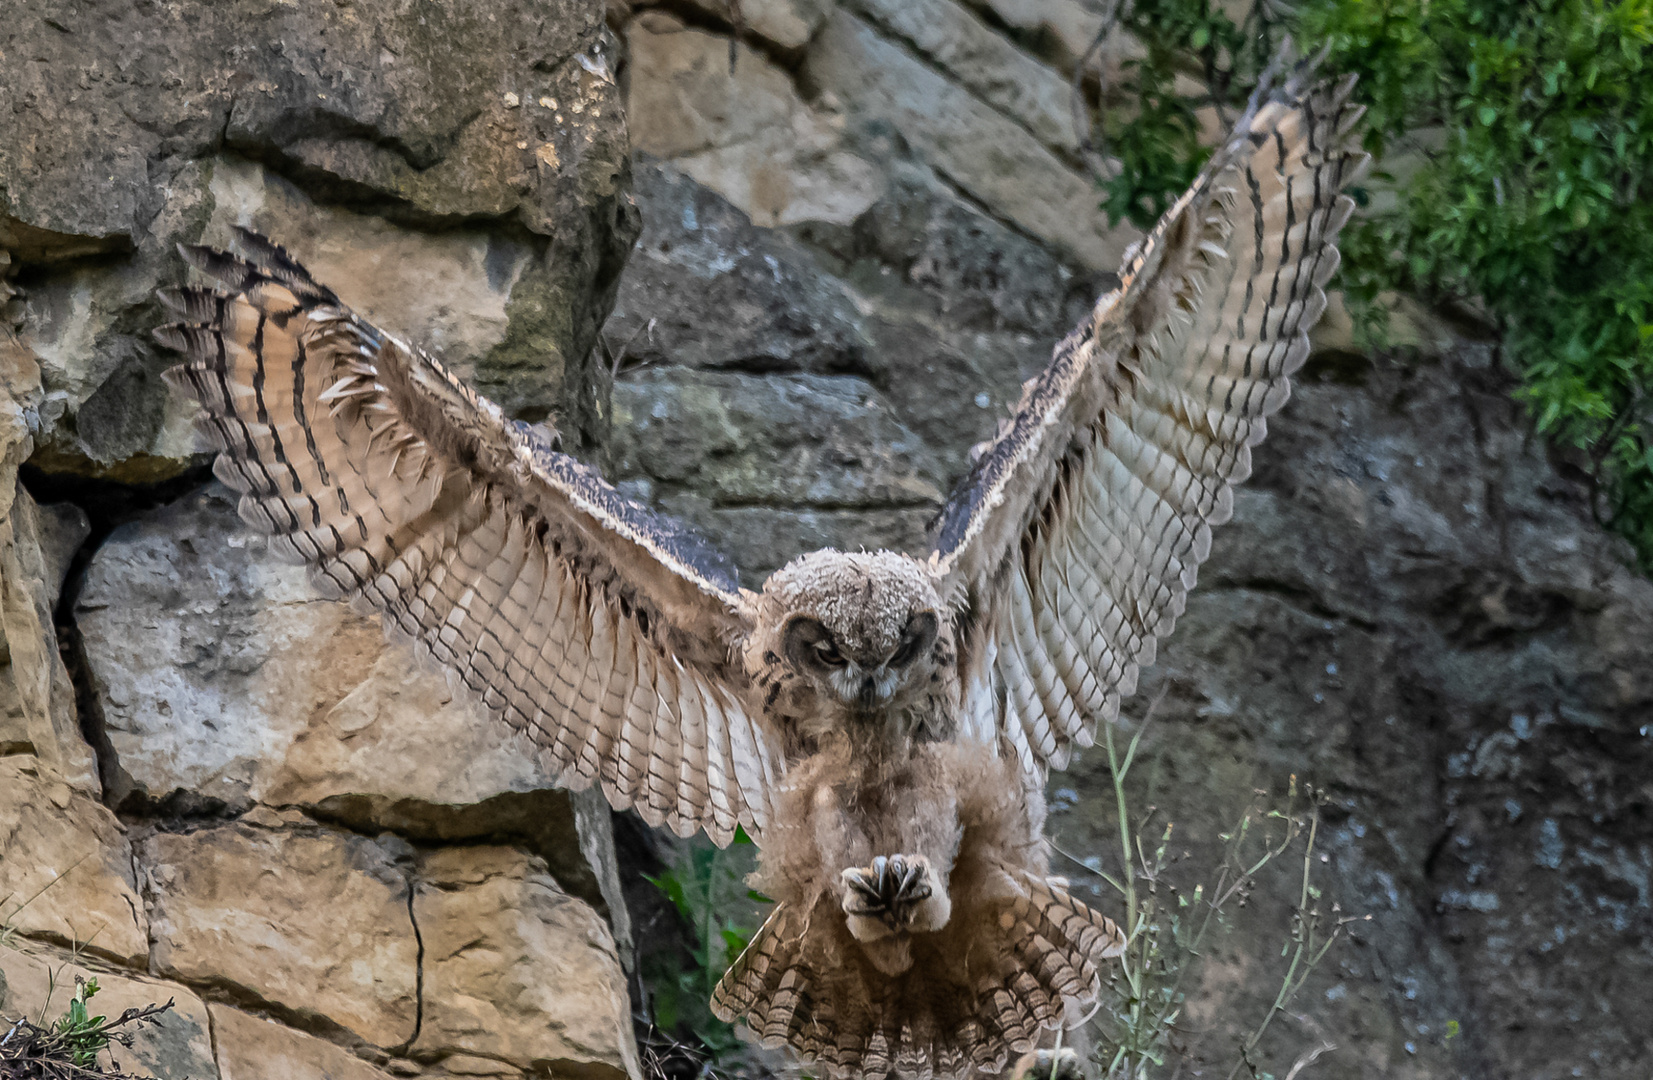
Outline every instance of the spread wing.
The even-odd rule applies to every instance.
[[[272,550],[309,567],[311,579],[326,595],[363,601],[460,679],[492,712],[541,746],[566,785],[579,789],[597,780],[616,808],[634,805],[645,819],[687,836],[699,827],[724,844],[739,824],[760,833],[767,816],[768,793],[784,766],[775,734],[745,708],[745,676],[730,647],[749,631],[751,618],[732,573],[683,529],[622,497],[598,475],[472,391],[434,359],[361,320],[281,249],[252,233],[240,233],[249,261],[206,248],[183,249],[188,261],[226,286],[225,291],[188,288],[162,296],[186,321],[157,330],[158,340],[188,355],[168,381],[204,405],[200,426],[218,451],[214,472],[240,493],[240,516],[270,537]]]
[[[1265,437],[1266,418],[1288,399],[1288,377],[1307,359],[1307,333],[1325,308],[1324,285],[1339,263],[1335,237],[1354,204],[1340,192],[1367,160],[1349,133],[1363,110],[1347,101],[1354,80],[1306,88],[1306,65],[1285,86],[1256,98],[1196,181],[1121,267],[1122,286],[1101,298],[1090,317],[1057,346],[1047,371],[1027,385],[1017,410],[944,507],[936,526],[932,563],[966,599],[959,623],[961,673],[966,691],[966,728],[1018,755],[1031,776],[1066,764],[1072,744],[1090,745],[1094,719],[1112,720],[1179,615],[1210,545],[1210,529],[1232,515],[1232,487],[1250,472],[1250,448]]]

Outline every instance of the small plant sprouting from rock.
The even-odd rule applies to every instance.
[[[98,1058],[113,1043],[130,1048],[134,1034],[146,1025],[159,1023],[159,1017],[174,1007],[174,1001],[128,1009],[113,1020],[93,1014],[87,1002],[100,990],[96,979],[75,976],[75,990],[63,1015],[48,1023],[42,1013],[38,1024],[25,1018],[0,1021],[0,1080],[81,1080],[86,1077],[125,1080],[132,1076],[116,1066],[104,1070]]]
[[[1105,997],[1093,1022],[1097,1062],[1109,1080],[1146,1080],[1182,1049],[1176,1043],[1189,986],[1217,932],[1227,930],[1232,908],[1246,905],[1264,868],[1302,849],[1301,881],[1281,956],[1287,961],[1277,991],[1264,1016],[1238,1048],[1228,1079],[1272,1077],[1257,1060],[1259,1043],[1354,917],[1343,914],[1335,902],[1326,907],[1323,895],[1312,879],[1321,797],[1291,778],[1285,807],[1270,809],[1262,792],[1231,829],[1222,835],[1223,857],[1208,880],[1180,889],[1171,871],[1183,858],[1172,853],[1174,823],[1154,826],[1154,809],[1133,818],[1124,785],[1148,724],[1146,719],[1121,752],[1111,725],[1103,725],[1103,737],[1115,797],[1122,872],[1116,877],[1102,870],[1100,859],[1084,860],[1122,899],[1129,946],[1109,975]],[[1291,1075],[1334,1047],[1324,1042],[1303,1056]]]
[[[719,979],[747,945],[758,926],[761,907],[771,901],[747,886],[744,878],[755,866],[755,845],[743,829],[738,829],[731,845],[723,850],[704,842],[690,847],[678,864],[649,880],[667,896],[693,936],[690,964],[675,972],[656,972],[649,996],[650,1020],[658,1031],[690,1033],[697,1038],[715,1060],[744,1048],[731,1026],[713,1017],[707,1004]]]

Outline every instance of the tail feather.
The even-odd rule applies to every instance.
[[[773,911],[716,986],[711,1003],[714,1014],[725,1021],[762,1012],[765,1017],[780,988],[780,979],[791,970],[789,953],[782,955],[783,943],[789,938],[795,938],[800,930],[793,906],[781,902]]]
[[[1093,1004],[1100,989],[1099,964],[1123,951],[1124,939],[1116,925],[1067,894],[1064,882],[1002,867],[994,897],[955,909],[954,918],[943,931],[913,938],[913,967],[894,979],[876,970],[851,936],[828,897],[809,912],[786,902],[779,905],[717,987],[711,1003],[715,1014],[728,1021],[739,1019],[766,1045],[786,1044],[839,1080],[879,1080],[896,1074],[906,1080],[956,1080],[974,1072],[995,1074]]]

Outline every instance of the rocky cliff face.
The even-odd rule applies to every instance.
[[[638,1075],[622,952],[630,948],[604,803],[551,790],[532,756],[346,607],[316,602],[299,573],[262,557],[196,455],[183,410],[157,378],[171,362],[148,338],[164,317],[153,291],[185,277],[175,243],[226,243],[235,224],[278,236],[378,321],[435,346],[519,418],[556,416],[571,444],[589,447],[602,427],[590,352],[638,227],[612,36],[599,3],[420,4],[388,10],[332,3],[14,5],[0,21],[0,519],[0,849],[0,1014],[62,1010],[71,973],[97,971],[107,1011],[173,997],[179,1006],[122,1061],[140,1073],[170,1078]]]
[[[1066,117],[1068,76],[1101,20],[1082,0],[687,0],[655,5],[264,4],[234,1],[188,14],[160,5],[59,4],[0,23],[0,526],[0,899],[14,948],[0,952],[0,1012],[36,1005],[78,941],[112,1008],[176,997],[166,1034],[126,1063],[161,1077],[605,1074],[636,1070],[620,953],[629,937],[602,806],[549,791],[531,756],[345,607],[315,601],[296,574],[264,558],[206,475],[158,378],[153,287],[182,279],[173,242],[223,242],[235,222],[270,231],[376,321],[432,345],[522,419],[548,416],[631,493],[697,523],[738,559],[750,587],[792,555],[822,545],[915,548],[951,482],[1100,289],[1135,232],[1108,227]],[[1339,1047],[1302,1075],[1642,1077],[1653,965],[1653,589],[1591,520],[1579,476],[1531,434],[1490,340],[1403,304],[1391,322],[1397,347],[1367,356],[1331,318],[1139,703],[1160,696],[1129,795],[1171,822],[1191,875],[1259,788],[1281,798],[1294,777],[1328,794],[1314,870],[1327,902],[1361,915],[1262,1046],[1277,1075],[1324,1038]],[[1182,1049],[1209,1076],[1274,996],[1299,866],[1262,881],[1192,992]],[[1059,845],[1107,870],[1118,848],[1106,762],[1090,751],[1050,784]]]
[[[1640,1077],[1653,1050],[1645,1018],[1653,999],[1653,584],[1627,568],[1629,553],[1593,523],[1581,475],[1535,437],[1491,341],[1476,329],[1397,303],[1388,351],[1360,354],[1335,310],[1214,546],[1196,592],[1136,704],[1162,696],[1133,771],[1132,801],[1158,807],[1150,840],[1172,821],[1177,884],[1192,885],[1258,788],[1282,801],[1294,778],[1328,796],[1314,867],[1323,903],[1360,916],[1262,1046],[1276,1076],[1325,1039],[1339,1048],[1315,1066],[1325,1075],[1377,1077]],[[1091,195],[1062,200],[1078,164],[1064,119],[1066,77],[1101,19],[1081,2],[742,3],[740,29],[721,0],[640,13],[628,27],[633,135],[647,154],[636,180],[645,226],[606,332],[618,361],[613,393],[613,466],[633,492],[696,521],[739,559],[750,587],[791,556],[820,544],[916,547],[944,492],[1095,293],[1130,232],[1108,232]],[[1210,961],[1187,1014],[1186,1068],[1224,1074],[1279,986],[1300,864],[1261,884]],[[1119,858],[1106,757],[1090,750],[1050,783],[1058,845],[1106,870]],[[1107,906],[1112,894],[1082,865],[1067,866]]]

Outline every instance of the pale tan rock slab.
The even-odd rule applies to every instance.
[[[326,1017],[381,1048],[403,1045],[413,1037],[416,1027],[418,946],[409,914],[407,880],[388,852],[367,838],[321,828],[273,830],[238,824],[184,834],[156,833],[139,844],[139,860],[145,869],[153,938],[152,971],[190,981],[233,984],[267,1001],[302,1014]]]
[[[528,792],[551,786],[555,776],[538,764],[531,744],[452,691],[443,677],[417,659],[410,645],[386,642],[378,618],[359,616],[348,605],[318,598],[301,569],[271,559],[236,516],[232,494],[216,485],[113,532],[91,562],[76,612],[100,707],[122,768],[141,789],[156,799],[184,789],[242,808],[260,802],[312,805],[334,796],[354,795],[446,805],[470,805],[503,792]]]
[[[1142,234],[1128,225],[1112,228],[1100,208],[1100,193],[1091,177],[1064,163],[1025,128],[878,33],[871,25],[842,9],[832,16],[810,44],[804,70],[807,82],[841,100],[852,114],[892,122],[928,165],[995,214],[1096,269],[1115,270],[1126,247]]]
[[[126,962],[143,964],[149,952],[148,925],[135,877],[132,852],[125,829],[109,809],[62,779],[42,761],[23,754],[0,758],[0,923],[28,935],[43,935],[80,944]]]
[[[316,204],[261,166],[229,157],[212,161],[208,186],[214,212],[201,241],[225,248],[233,247],[232,225],[248,226],[275,238],[298,255],[315,278],[331,286],[348,305],[380,327],[437,354],[469,378],[476,362],[506,338],[509,321],[507,305],[533,253],[527,245],[514,245],[482,230],[459,228],[430,234],[397,227],[379,217]]]
[[[125,778],[153,799],[187,791],[244,810],[262,805],[304,807],[363,831],[389,830],[438,843],[504,833],[527,838],[565,883],[588,897],[600,891],[624,938],[628,936],[609,843],[581,839],[582,814],[566,793],[555,792],[556,772],[543,766],[536,745],[499,722],[400,642],[386,642],[379,620],[317,596],[301,569],[272,560],[235,514],[232,494],[214,485],[111,533],[90,564],[76,612],[99,706]]]
[[[772,226],[810,220],[849,224],[882,195],[885,183],[878,169],[843,145],[841,116],[803,103],[786,72],[743,44],[737,46],[737,64],[730,71],[727,39],[661,19],[636,21],[628,32],[633,63],[628,116],[635,148],[666,159],[743,210],[759,225]]]
[[[794,49],[805,45],[833,8],[832,0],[738,0],[739,22],[742,31],[755,35],[784,49]],[[688,0],[692,6],[716,19],[734,21],[734,0]]]
[[[421,856],[413,910],[424,947],[422,1024],[415,1052],[465,1054],[555,1074],[640,1078],[626,979],[607,925],[588,904],[563,892],[539,859],[508,847],[441,848]]]
[[[117,1017],[126,1009],[173,1002],[173,1006],[152,1025],[135,1032],[131,1048],[115,1047],[99,1056],[105,1069],[118,1062],[120,1068],[136,1076],[168,1080],[215,1080],[219,1075],[214,1063],[211,1022],[206,1004],[187,987],[110,968],[68,951],[31,943],[17,948],[15,938],[11,946],[0,945],[0,1019],[27,1016],[36,1023],[62,1016],[74,991],[76,977],[98,980],[98,991],[88,1002],[91,1014]]]
[[[1061,74],[1021,50],[963,6],[950,0],[848,0],[846,5],[896,39],[911,46],[986,103],[1021,124],[1048,147],[1067,152],[1077,151],[1078,144],[1073,125],[1070,84]]]
[[[217,1069],[221,1080],[387,1080],[391,1076],[343,1048],[320,1038],[250,1014],[232,1007],[215,1003],[208,1006],[213,1025]]]
[[[95,795],[101,791],[92,751],[81,736],[73,686],[57,645],[54,611],[69,558],[89,531],[84,514],[73,508],[40,507],[15,479],[15,467],[0,469],[0,482],[10,485],[0,503],[0,753],[36,755],[76,789]]]

